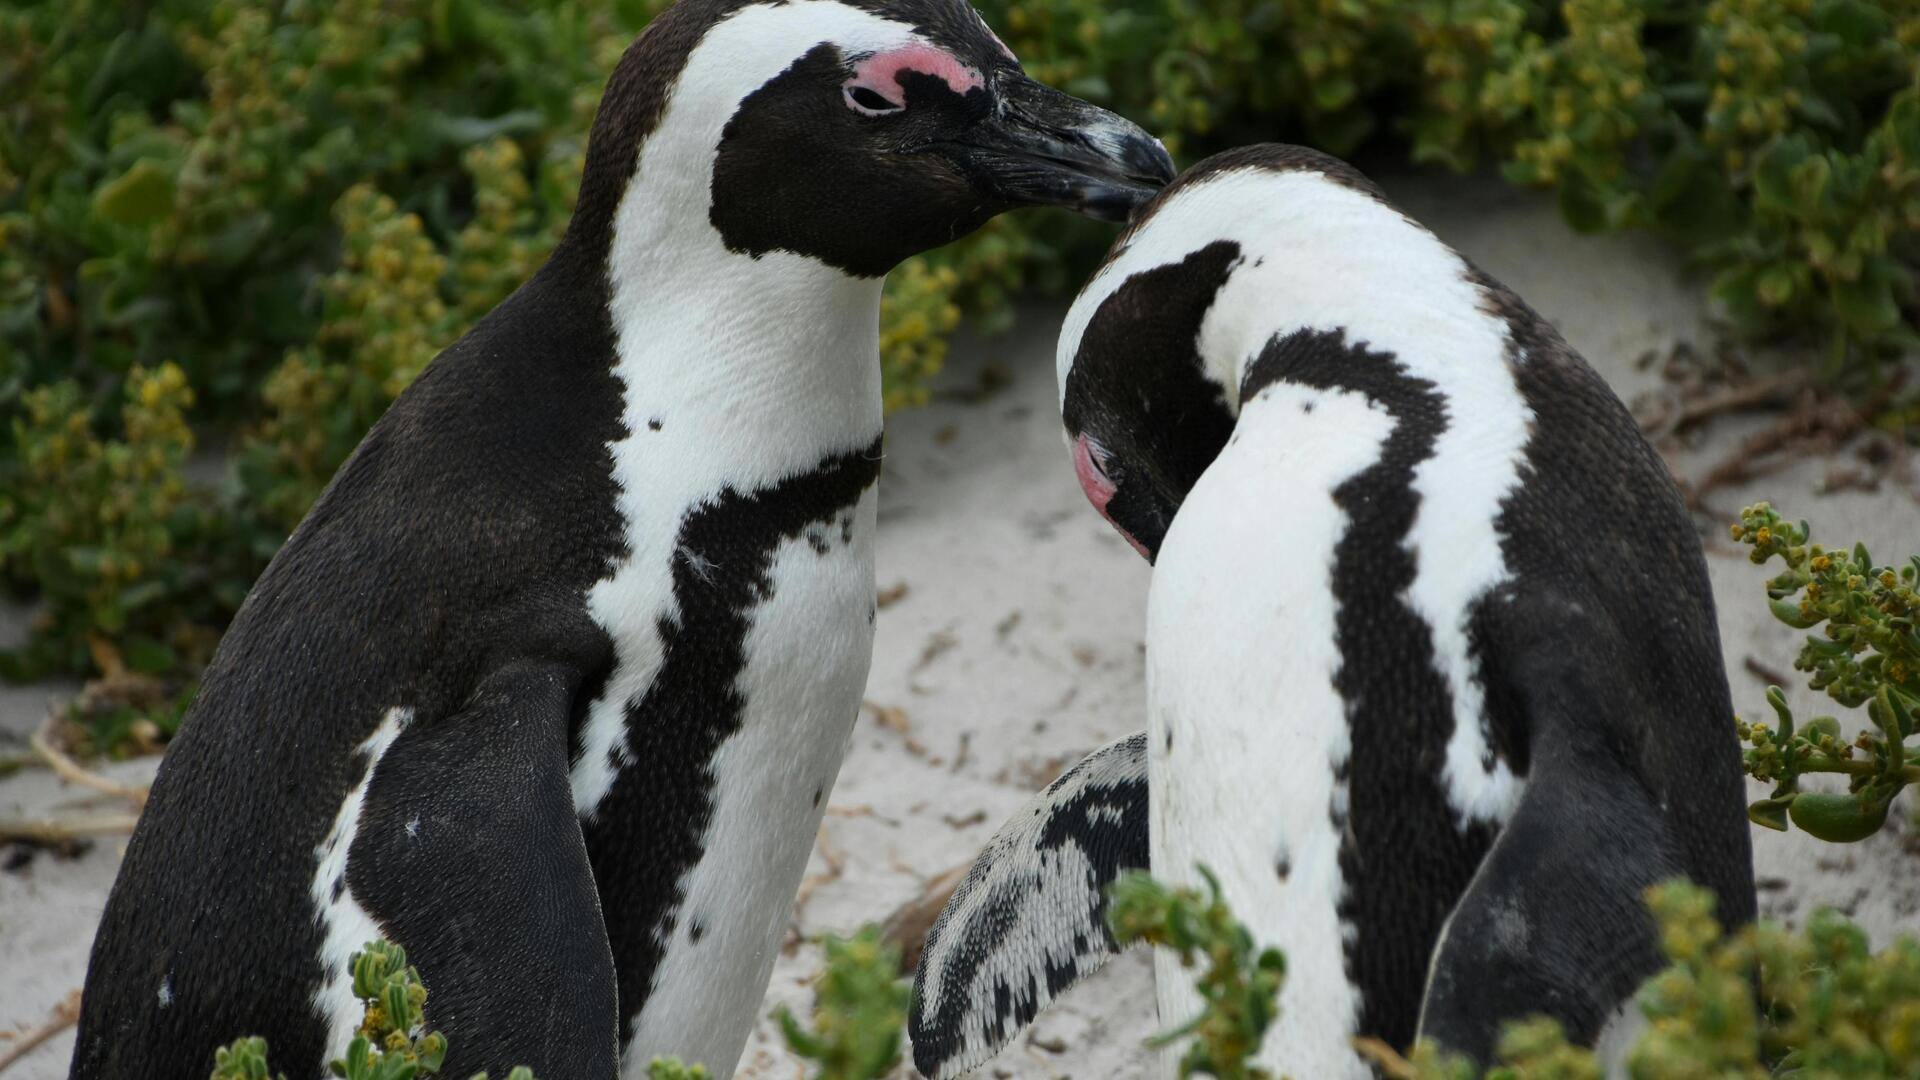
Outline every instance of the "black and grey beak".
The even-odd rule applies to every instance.
[[[994,111],[959,138],[942,146],[982,192],[1013,206],[1043,205],[1067,207],[1105,221],[1122,222],[1176,176],[1173,162],[1161,142],[1128,120],[1018,74],[1010,74],[998,81]]]

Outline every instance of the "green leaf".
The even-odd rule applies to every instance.
[[[174,180],[169,172],[159,163],[149,158],[142,158],[121,176],[104,184],[96,190],[93,199],[93,211],[102,219],[126,226],[139,227],[152,225],[166,218],[173,209],[175,194]]]
[[[1609,218],[1607,206],[1600,194],[1587,182],[1576,177],[1569,177],[1563,183],[1559,191],[1559,207],[1568,224],[1578,232],[1591,234],[1603,231],[1607,225]]]
[[[69,548],[65,553],[68,564],[75,572],[90,576],[98,576],[108,554],[105,548],[90,545]]]
[[[1870,335],[1898,326],[1901,317],[1891,278],[1875,258],[1857,282],[1837,284],[1833,292],[1834,308],[1846,326],[1861,335]]]
[[[1814,22],[1818,29],[1839,37],[1842,50],[1856,51],[1872,46],[1893,32],[1888,10],[1883,10],[1881,4],[1864,2],[1860,0],[1827,0],[1813,8]]]
[[[1748,814],[1750,821],[1757,825],[1777,831],[1784,832],[1788,831],[1788,804],[1792,802],[1792,798],[1768,798],[1755,801],[1748,806]]]
[[[1756,291],[1761,301],[1769,306],[1778,307],[1782,306],[1792,299],[1796,291],[1797,275],[1792,267],[1784,266],[1775,266],[1762,272],[1756,281]]]
[[[1770,707],[1775,711],[1777,719],[1776,738],[1780,743],[1791,737],[1794,731],[1794,718],[1781,687],[1770,685],[1766,688],[1765,697]]]
[[[1752,179],[1756,208],[1789,217],[1798,217],[1803,206],[1795,196],[1793,179],[1795,169],[1808,159],[1810,152],[1809,143],[1801,136],[1778,139],[1760,157],[1756,163]]]
[[[371,1054],[369,1040],[364,1036],[357,1036],[350,1042],[343,1064],[343,1075],[351,1077],[365,1076],[370,1066],[369,1059]]]
[[[1902,740],[1914,733],[1914,720],[1901,691],[1892,685],[1883,683],[1877,688],[1873,704],[1874,719],[1886,733],[1889,739],[1889,748],[1897,764],[1903,756]]]
[[[1810,123],[1829,129],[1839,129],[1844,127],[1844,122],[1838,114],[1825,100],[1814,94],[1808,93],[1802,95],[1799,101],[1794,107],[1795,112]]]
[[[154,639],[143,635],[131,637],[123,643],[123,657],[128,666],[137,673],[158,676],[173,670],[179,659],[173,649]]]
[[[1800,604],[1786,599],[1774,599],[1769,602],[1770,609],[1775,618],[1789,626],[1798,629],[1807,629],[1818,625],[1825,619],[1817,614],[1811,617],[1804,615]]]
[[[537,110],[523,109],[488,118],[465,116],[434,116],[432,131],[437,138],[452,146],[463,147],[485,142],[502,135],[514,137],[533,135],[543,130],[548,125],[545,116]]]
[[[1877,832],[1885,823],[1890,801],[1885,799],[1870,800],[1858,795],[1841,793],[1803,792],[1793,798],[1789,811],[1793,823],[1817,838],[1831,842],[1844,843],[1857,842]]]

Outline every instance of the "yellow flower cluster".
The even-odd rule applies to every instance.
[[[1601,188],[1618,179],[1624,167],[1624,149],[1640,131],[1652,104],[1641,37],[1645,9],[1635,0],[1569,0],[1561,7],[1567,26],[1566,36],[1550,44],[1530,35],[1523,42],[1521,59],[1512,69],[1490,75],[1483,94],[1484,108],[1536,132],[1514,143],[1509,175],[1527,184],[1551,185],[1577,180]],[[1624,224],[1625,214],[1609,224]]]
[[[341,265],[324,283],[326,318],[310,348],[292,351],[264,383],[262,396],[271,412],[250,439],[250,451],[264,457],[273,484],[260,494],[262,509],[288,531],[297,523],[362,434],[455,333],[456,325],[440,293],[449,261],[432,243],[419,216],[401,212],[392,199],[368,185],[357,185],[344,195],[335,209],[346,244]]]
[[[172,518],[189,496],[179,473],[195,442],[185,419],[194,397],[181,368],[166,363],[153,371],[136,367],[129,375],[119,416],[125,439],[101,439],[79,385],[69,381],[38,388],[25,395],[25,414],[15,431],[22,476],[14,501],[0,506],[0,520],[16,516],[15,553],[85,607],[93,626],[111,634],[127,629],[129,612],[158,597],[153,573],[173,552]]]
[[[1720,153],[1730,172],[1746,168],[1754,151],[1790,129],[1794,122],[1793,109],[1805,107],[1809,79],[1807,53],[1809,35],[1804,21],[1811,9],[1811,0],[1715,0],[1706,7],[1701,46],[1711,56],[1708,69],[1712,81],[1702,136],[1707,145]]]

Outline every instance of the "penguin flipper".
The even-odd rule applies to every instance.
[[[1684,862],[1671,823],[1631,760],[1633,750],[1595,712],[1616,707],[1623,694],[1605,687],[1591,670],[1590,654],[1550,636],[1521,642],[1515,634],[1506,663],[1511,685],[1527,716],[1530,760],[1525,792],[1444,926],[1431,961],[1418,1035],[1489,1066],[1502,1029],[1509,1022],[1544,1013],[1561,1022],[1571,1042],[1589,1046],[1642,982],[1661,967],[1657,929],[1644,904],[1647,887],[1684,873]]]
[[[908,1027],[919,1072],[936,1080],[967,1072],[991,1058],[1057,995],[1103,966],[1118,949],[1106,925],[1106,889],[1123,870],[1148,868],[1147,738],[1143,732],[1117,741],[1090,754],[1030,800],[993,837],[950,898],[928,934],[916,974]]]
[[[463,712],[404,730],[375,766],[348,865],[352,892],[419,969],[429,990],[427,1021],[449,1039],[448,1073],[464,1076],[485,1068],[500,1076],[515,1065],[530,1065],[538,1075],[612,1079],[618,1069],[618,1015],[612,954],[569,782],[569,711],[580,678],[570,668],[516,663],[487,675]]]

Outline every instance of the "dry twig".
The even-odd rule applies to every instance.
[[[1767,665],[1754,656],[1749,655],[1744,658],[1743,665],[1748,672],[1764,680],[1770,684],[1784,687],[1790,685],[1790,679],[1776,669]]]
[[[840,878],[844,871],[844,859],[832,847],[828,830],[823,821],[817,834],[817,847],[828,868],[825,872],[805,877],[796,892],[792,910],[792,920],[796,929],[814,892],[820,886]]]
[[[1386,1043],[1374,1037],[1357,1037],[1352,1040],[1353,1047],[1360,1056],[1366,1059],[1384,1076],[1392,1080],[1414,1080],[1417,1074],[1411,1063]]]
[[[11,1045],[0,1051],[0,1072],[3,1072],[45,1042],[76,1024],[79,1017],[81,997],[81,990],[75,989],[67,994],[53,1009],[47,1020],[37,1027],[17,1036]]]
[[[917,966],[928,932],[969,868],[968,863],[953,867],[927,881],[920,895],[899,906],[882,924],[881,935],[883,941],[898,948],[902,974],[912,972]]]
[[[29,744],[34,751],[55,773],[68,782],[92,789],[131,802],[136,809],[144,808],[149,794],[149,787],[124,785],[82,767],[53,743],[53,730],[59,715],[51,712],[29,739]]]
[[[130,834],[138,823],[138,814],[108,813],[65,819],[38,819],[0,820],[0,843],[19,842],[49,846],[95,837]]]

